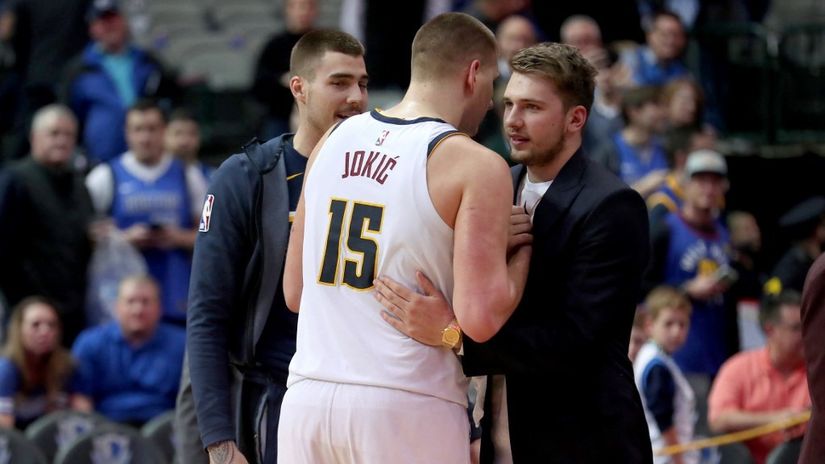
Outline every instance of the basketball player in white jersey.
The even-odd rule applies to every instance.
[[[462,13],[448,13],[435,18],[420,28],[412,45],[412,81],[402,102],[385,112],[374,111],[350,118],[331,130],[312,153],[290,240],[284,278],[285,301],[294,312],[300,308],[296,353],[290,365],[290,375],[279,422],[279,459],[289,463],[460,463],[469,462],[469,424],[467,416],[467,382],[453,349],[420,344],[383,322],[382,307],[372,296],[373,279],[382,274],[414,287],[417,270],[426,274],[445,295],[450,295],[456,318],[448,332],[459,330],[476,341],[486,341],[500,329],[521,298],[530,257],[530,245],[507,251],[512,185],[508,167],[501,157],[471,140],[491,102],[494,80],[497,76],[495,36],[477,20]]]

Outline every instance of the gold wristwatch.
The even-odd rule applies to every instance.
[[[442,345],[446,347],[454,350],[458,349],[461,345],[462,337],[462,332],[458,323],[454,318],[442,331]]]

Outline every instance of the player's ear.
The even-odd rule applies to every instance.
[[[294,99],[298,102],[305,104],[306,102],[306,81],[302,77],[295,75],[297,76],[292,76],[289,80],[289,87]]]
[[[568,111],[568,129],[572,132],[579,131],[583,130],[587,117],[587,111],[584,106],[580,105],[576,105]]]
[[[471,61],[465,69],[465,80],[464,84],[469,93],[472,94],[476,88],[478,75],[481,69],[481,64],[479,60],[476,59]]]

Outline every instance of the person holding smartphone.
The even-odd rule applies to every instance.
[[[691,329],[683,347],[673,353],[673,358],[690,383],[696,395],[698,412],[697,433],[707,432],[706,412],[707,408],[706,400],[711,382],[722,364],[730,355],[729,328],[732,318],[727,316],[724,296],[734,277],[727,250],[731,247],[728,232],[719,220],[719,206],[728,187],[727,166],[723,156],[713,150],[697,150],[688,155],[684,172],[684,203],[678,211],[670,213],[654,227],[651,233],[652,256],[645,280],[646,290],[664,284],[680,288],[690,299],[693,309],[690,322]]]

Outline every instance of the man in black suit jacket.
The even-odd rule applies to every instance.
[[[515,199],[532,217],[533,255],[524,297],[511,318],[493,338],[483,344],[467,339],[463,344],[463,367],[467,376],[503,374],[505,379],[507,428],[488,406],[481,452],[481,463],[511,459],[516,463],[648,463],[653,461],[647,427],[627,353],[629,337],[649,248],[647,213],[642,198],[608,171],[589,161],[581,151],[581,134],[592,100],[594,70],[572,46],[544,43],[520,51],[512,60],[514,72],[505,92],[505,127],[513,159],[523,164],[514,168]],[[385,317],[393,326],[427,344],[438,344],[437,331],[450,316],[424,317],[419,311],[446,312],[440,293],[424,284],[425,295],[418,295],[382,277],[376,285],[377,297],[397,319]],[[515,222],[512,231],[524,237],[523,224]],[[487,399],[501,393],[488,387]],[[509,444],[495,449],[493,442]]]

